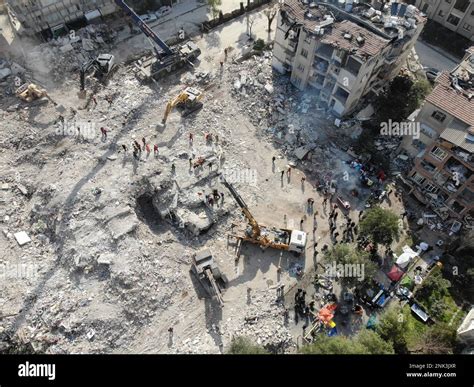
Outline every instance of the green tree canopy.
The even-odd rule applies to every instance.
[[[373,207],[367,211],[366,215],[359,225],[361,234],[368,237],[377,244],[382,244],[388,246],[395,240],[398,240],[400,235],[399,218],[393,211],[379,207]]]
[[[222,2],[222,0],[207,0],[207,3],[211,9],[212,14],[214,18],[218,16],[219,12],[219,6],[221,6]]]
[[[457,336],[456,328],[445,323],[439,322],[425,330],[409,348],[411,353],[432,354],[452,354],[456,344]]]
[[[317,336],[314,343],[305,346],[299,351],[304,354],[393,354],[394,352],[393,348],[390,342],[384,341],[376,332],[364,329],[355,336],[351,338],[340,336],[330,337],[324,334]]]
[[[379,322],[376,327],[376,331],[382,339],[391,343],[395,352],[399,354],[403,354],[408,352],[407,345],[407,335],[409,332],[408,316],[403,312],[401,308],[397,307],[386,310],[381,316]]]
[[[354,287],[366,278],[371,278],[375,275],[377,268],[375,264],[370,259],[367,253],[356,249],[352,246],[348,244],[337,244],[325,253],[324,257],[327,264],[326,268],[331,269],[342,270],[341,280],[343,284],[348,287]]]
[[[229,347],[227,351],[228,354],[268,354],[269,352],[264,349],[264,348],[260,346],[255,344],[252,340],[247,337],[238,336],[233,338]]]

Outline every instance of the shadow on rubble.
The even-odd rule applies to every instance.
[[[207,45],[207,48],[219,47],[221,43],[220,34],[220,32],[214,31],[207,34],[205,35],[204,39]]]
[[[49,270],[43,276],[36,287],[25,300],[20,312],[13,321],[8,333],[13,336],[25,320],[27,315],[33,308],[37,300],[45,288],[48,282],[56,272],[58,268],[68,266],[64,259],[64,253],[65,243],[68,239],[67,237],[69,224],[76,200],[82,188],[101,171],[106,164],[101,161],[112,155],[116,152],[117,145],[124,135],[134,129],[139,120],[147,111],[155,106],[156,95],[152,93],[142,104],[139,108],[132,109],[126,117],[126,123],[117,134],[112,139],[110,145],[104,154],[98,158],[97,164],[77,182],[63,204],[63,212],[62,216],[55,226],[57,238],[52,242],[56,243],[56,259]],[[128,126],[127,123],[133,123]]]
[[[270,276],[266,283],[271,286],[280,280],[280,275],[277,270],[280,265],[283,272],[289,271],[291,277],[295,277],[296,268],[298,265],[304,272],[305,264],[305,256],[296,257],[289,252],[270,248],[263,250],[258,246],[243,242],[241,249],[241,254],[238,262],[243,262],[243,269],[239,276],[229,281],[229,287],[247,283],[255,278],[258,272],[266,273],[268,278],[268,273],[273,267],[275,274]],[[229,244],[228,251],[234,250],[232,244]]]
[[[214,341],[216,346],[218,346],[222,353],[223,347],[222,336],[219,325],[222,319],[222,309],[219,304],[215,297],[211,297],[206,291],[201,283],[192,272],[190,269],[189,273],[195,292],[198,298],[204,300],[205,312],[205,320],[206,328]]]

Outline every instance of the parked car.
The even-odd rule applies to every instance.
[[[148,23],[157,20],[157,16],[156,15],[152,13],[147,13],[149,14],[140,15],[139,17],[146,23]]]
[[[156,17],[159,18],[163,17],[171,13],[171,7],[169,6],[162,6],[159,10],[155,12]]]
[[[433,68],[427,68],[426,67],[425,72],[427,78],[430,82],[434,82],[434,81],[439,74],[441,72],[437,69]]]

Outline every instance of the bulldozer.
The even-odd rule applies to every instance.
[[[307,238],[307,234],[303,231],[272,227],[268,227],[258,223],[249,210],[246,204],[237,192],[234,187],[221,176],[221,181],[226,187],[239,205],[244,215],[248,222],[248,226],[240,235],[232,234],[231,236],[240,241],[244,241],[259,245],[262,249],[271,248],[292,252],[295,256],[302,254],[305,250]]]
[[[202,108],[203,104],[200,100],[202,99],[203,93],[199,90],[195,88],[188,87],[176,97],[168,102],[165,111],[164,116],[162,120],[162,124],[165,125],[168,117],[171,112],[175,107],[181,110],[181,115],[184,117]]]
[[[228,281],[227,277],[220,270],[215,262],[212,254],[209,249],[204,249],[193,256],[191,271],[195,276],[203,287],[207,294],[212,297],[215,296],[221,308],[224,306],[224,301],[222,295],[224,287],[227,285]]]
[[[42,89],[35,84],[31,83],[29,84],[25,83],[17,89],[15,93],[17,97],[24,101],[29,102],[42,98],[46,98],[50,101],[55,105],[57,105],[49,96],[46,91],[47,90]]]

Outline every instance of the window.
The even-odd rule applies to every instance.
[[[445,16],[445,14],[443,10],[440,10],[438,14],[438,16],[443,17]]]
[[[300,72],[304,72],[305,68],[300,62],[297,67],[297,68]]]
[[[440,148],[436,146],[431,150],[430,154],[437,159],[441,161],[446,158],[447,154],[447,152]]]
[[[451,4],[452,0],[444,0],[449,4]]]
[[[425,13],[427,12],[429,5],[430,4],[424,4],[422,8],[422,12]]]
[[[431,193],[437,193],[439,190],[439,188],[434,185],[430,183],[427,183],[424,188],[426,188],[424,189]]]
[[[446,115],[443,113],[439,111],[434,111],[431,116],[436,120],[440,122],[442,122],[446,119]]]
[[[306,49],[302,48],[300,54],[301,52],[301,55],[305,58],[309,57],[308,56],[308,51]]]
[[[420,185],[424,183],[426,179],[426,178],[422,176],[422,175],[417,172],[415,172],[412,177],[412,180],[416,183]]]
[[[451,15],[448,16],[447,21],[449,23],[455,26],[457,26],[460,20],[460,18],[451,14]]]
[[[456,0],[454,7],[456,9],[462,12],[465,12],[467,9],[469,5],[469,0]]]
[[[466,23],[463,25],[463,29],[468,30],[466,31],[470,31],[472,30],[472,26],[470,24]]]

